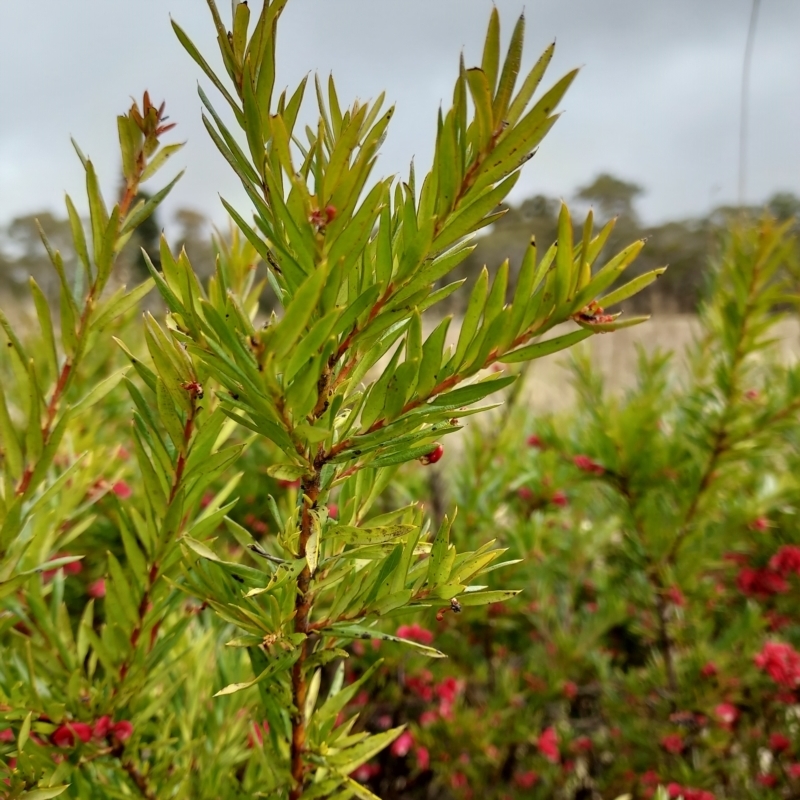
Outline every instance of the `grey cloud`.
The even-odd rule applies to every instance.
[[[672,0],[668,4],[622,0],[546,0],[526,3],[528,65],[555,36],[558,52],[547,77],[551,82],[576,64],[584,69],[563,104],[566,111],[515,189],[517,198],[540,191],[566,195],[601,171],[609,170],[646,186],[642,212],[650,220],[704,212],[711,203],[735,200],[740,71],[750,0]],[[182,159],[190,168],[167,207],[192,206],[222,219],[217,191],[244,207],[242,191],[201,128],[196,80],[207,83],[173,37],[168,14],[180,22],[205,53],[214,53],[213,28],[201,0],[137,0],[136,4],[102,0],[40,0],[36,4],[0,3],[0,24],[6,44],[0,58],[0,220],[43,207],[60,208],[63,189],[79,196],[81,175],[67,138],[71,133],[96,161],[102,175],[113,176],[117,172],[114,116],[146,87],[155,98],[166,98],[170,117],[180,124],[175,133],[189,142]],[[412,154],[422,167],[430,160],[437,105],[448,100],[461,48],[471,64],[478,61],[491,0],[291,0],[283,22],[279,59],[279,83],[293,85],[309,70],[335,74],[342,99],[375,97],[383,89],[398,108],[380,163],[383,172],[405,172]],[[800,6],[796,0],[763,0],[753,65],[749,200],[761,200],[778,188],[800,192]],[[496,0],[506,37],[524,5],[517,0]]]

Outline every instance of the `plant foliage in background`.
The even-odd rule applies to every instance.
[[[203,288],[186,256],[161,241],[159,270],[148,260],[151,278],[132,291],[105,292],[118,251],[174,184],[133,205],[138,189],[181,145],[160,146],[164,112],[146,99],[118,121],[125,189],[109,212],[86,157],[90,249],[82,221],[68,200],[74,245],[82,270],[68,277],[57,252],[50,254],[62,285],[57,327],[42,293],[31,283],[41,331],[23,336],[1,317],[8,344],[0,407],[3,465],[0,544],[2,754],[9,797],[237,797],[374,797],[352,774],[403,734],[403,725],[370,734],[345,709],[372,674],[345,683],[346,647],[360,639],[402,641],[430,657],[443,654],[413,637],[394,633],[397,618],[434,605],[458,613],[512,598],[517,592],[483,583],[504,552],[491,541],[457,552],[455,510],[434,526],[415,501],[385,507],[397,468],[405,463],[433,464],[444,454],[440,440],[516,377],[486,369],[541,358],[595,334],[642,322],[606,312],[657,278],[660,268],[608,292],[642,247],[638,241],[601,265],[596,263],[614,223],[594,233],[591,216],[575,231],[566,205],[560,210],[557,242],[543,253],[530,241],[513,296],[507,296],[508,261],[476,280],[455,346],[445,347],[449,317],[423,337],[422,315],[461,287],[461,280],[433,289],[471,252],[470,236],[500,217],[499,205],[558,116],[555,110],[576,72],[533,100],[554,49],[550,47],[517,87],[525,24],[520,18],[502,59],[498,14],[492,13],[480,68],[459,67],[451,107],[439,114],[433,167],[421,180],[371,177],[392,112],[377,102],[342,108],[332,79],[315,85],[318,123],[298,129],[307,81],[274,99],[276,29],[287,0],[266,1],[253,20],[247,3],[235,4],[231,31],[208,0],[227,76],[217,76],[177,23],[174,32],[229,106],[223,115],[200,89],[208,131],[253,201],[252,223],[225,202],[236,228],[230,242],[219,241],[215,273]],[[258,487],[270,521],[237,519],[237,489],[243,478]],[[133,320],[136,304],[155,284],[167,308],[166,319]],[[262,291],[273,292],[282,310],[264,321],[257,316]],[[289,490],[281,500],[268,494],[275,480]],[[270,464],[250,457],[251,452],[273,452]],[[560,322],[572,329],[542,340]],[[266,265],[266,279],[254,278],[259,259]]]

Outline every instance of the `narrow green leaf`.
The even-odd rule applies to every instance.
[[[592,329],[583,329],[544,341],[531,344],[501,356],[499,360],[505,363],[517,363],[537,359],[570,347],[592,335]]]
[[[500,127],[505,121],[505,116],[508,109],[519,72],[523,48],[525,25],[525,18],[523,13],[518,19],[511,38],[493,104],[494,129]]]
[[[633,296],[652,283],[666,271],[666,267],[662,267],[648,272],[638,276],[612,292],[599,299],[599,303],[606,309]]]

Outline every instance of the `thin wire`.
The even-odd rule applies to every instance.
[[[738,201],[739,208],[744,206],[746,193],[747,163],[747,131],[749,112],[749,92],[750,74],[754,41],[758,16],[761,0],[753,0],[744,55],[741,85],[741,104],[739,150]]]

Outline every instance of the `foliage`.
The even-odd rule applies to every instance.
[[[660,782],[669,796],[690,799],[795,797],[800,786],[800,741],[796,721],[800,672],[800,594],[799,461],[800,365],[781,360],[779,327],[795,294],[800,247],[787,228],[769,220],[734,227],[713,270],[714,287],[700,314],[701,328],[686,372],[671,353],[640,354],[638,385],[623,396],[601,380],[583,354],[572,363],[578,406],[547,419],[531,419],[521,390],[503,412],[468,433],[466,451],[455,467],[450,490],[463,520],[457,542],[469,546],[490,529],[515,563],[501,577],[525,589],[517,598],[492,605],[481,615],[460,616],[441,609],[417,618],[413,635],[451,654],[449,662],[429,664],[413,658],[387,657],[380,689],[361,713],[369,729],[409,722],[405,751],[385,754],[364,770],[375,790],[387,797],[615,797],[624,793],[649,799]],[[369,665],[378,654],[365,646],[360,663]],[[410,490],[419,496],[425,485],[409,476]]]
[[[215,272],[203,288],[185,252],[177,255],[162,238],[158,269],[143,252],[151,277],[131,291],[107,289],[121,248],[153,212],[177,179],[144,200],[139,189],[182,145],[159,143],[170,126],[148,96],[118,120],[124,183],[120,200],[109,210],[100,193],[93,163],[77,150],[86,171],[90,217],[86,226],[67,198],[75,269],[68,275],[61,254],[43,237],[59,281],[58,323],[36,281],[30,280],[40,330],[23,336],[0,314],[5,337],[0,413],[3,488],[0,497],[0,698],[2,773],[9,797],[243,797],[374,797],[352,774],[403,733],[403,725],[368,735],[345,710],[372,673],[345,683],[346,646],[363,638],[403,642],[429,657],[442,654],[413,637],[393,634],[398,617],[438,603],[465,610],[514,597],[514,589],[487,590],[480,582],[505,552],[488,541],[471,550],[455,550],[455,512],[434,526],[414,501],[382,509],[399,464],[441,459],[440,438],[461,428],[458,419],[482,410],[474,405],[515,380],[486,368],[540,358],[594,334],[641,322],[603,311],[655,280],[661,269],[606,294],[643,246],[639,241],[593,270],[611,227],[593,233],[591,215],[577,232],[565,205],[559,212],[558,241],[543,254],[530,243],[513,297],[507,298],[508,262],[475,281],[456,347],[444,349],[447,317],[424,340],[421,315],[461,287],[433,288],[469,254],[471,234],[499,218],[498,205],[514,185],[521,167],[558,117],[554,109],[576,74],[573,70],[532,103],[554,48],[548,49],[515,93],[525,24],[520,18],[501,61],[498,14],[492,14],[480,68],[459,68],[451,108],[439,114],[434,165],[421,182],[370,179],[391,114],[379,101],[342,108],[333,82],[315,85],[319,124],[300,132],[297,124],[307,82],[275,99],[275,31],[286,0],[266,1],[251,21],[247,3],[236,4],[230,32],[209,0],[226,76],[217,76],[176,22],[175,34],[225,100],[247,144],[242,147],[201,88],[207,131],[241,180],[254,206],[253,224],[225,202],[236,227],[229,241],[218,240]],[[239,483],[252,485],[271,517],[269,537],[235,511]],[[134,319],[136,305],[155,284],[167,308],[166,320]],[[265,320],[256,317],[267,284],[283,311]],[[543,341],[542,336],[564,321],[574,329]],[[273,479],[288,492],[280,502],[267,493]],[[259,259],[266,265],[266,278],[255,278]]]

